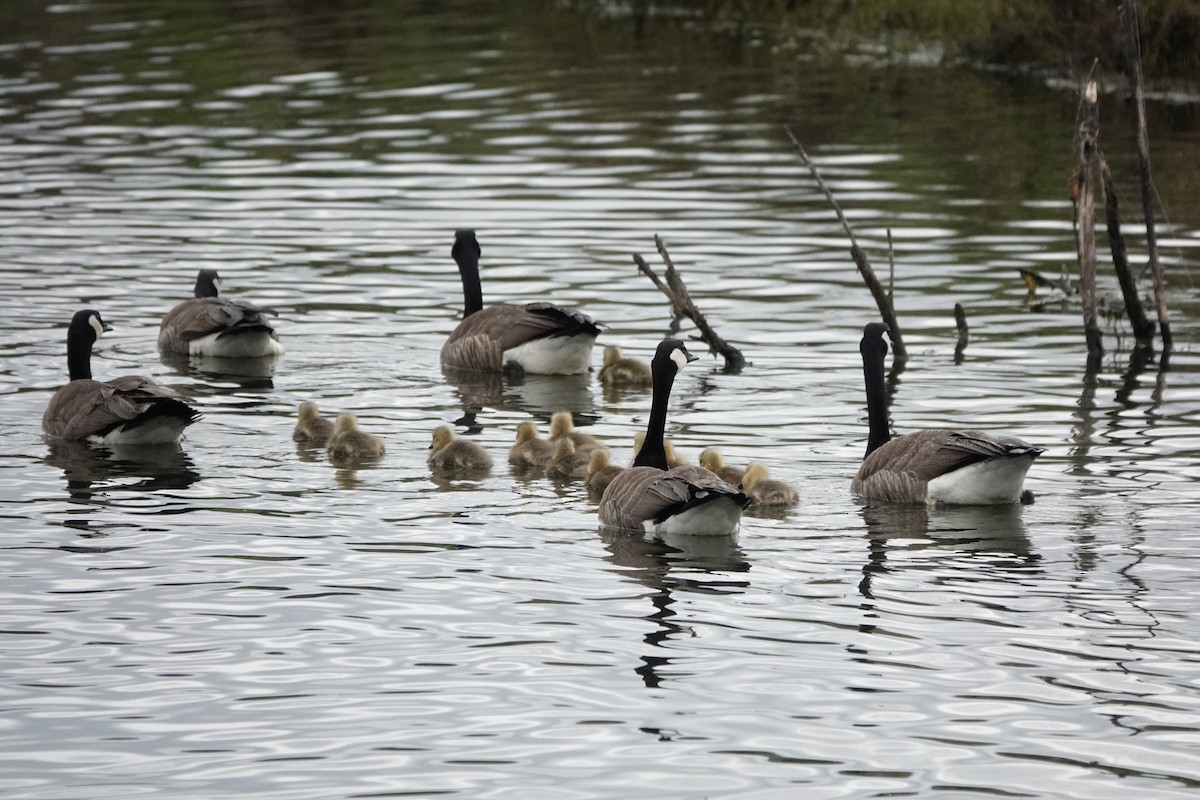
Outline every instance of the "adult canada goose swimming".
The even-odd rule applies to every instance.
[[[431,452],[428,458],[429,465],[435,469],[447,471],[480,471],[490,469],[492,465],[492,459],[489,453],[475,443],[456,437],[452,429],[446,425],[436,427],[432,437]]]
[[[629,357],[625,357],[620,347],[615,345],[605,346],[603,357],[603,364],[599,374],[599,379],[602,385],[612,387],[620,386],[625,387],[650,386],[652,382],[652,375],[649,365],[642,361]]]
[[[162,352],[231,358],[258,358],[280,354],[284,351],[267,316],[277,316],[276,310],[256,306],[246,302],[219,297],[220,277],[214,269],[199,270],[194,290],[195,297],[178,304],[165,315],[160,326],[158,345]]]
[[[535,422],[525,421],[518,425],[516,433],[516,442],[509,452],[508,460],[510,464],[520,467],[546,467],[552,456],[552,446],[550,442],[539,437],[539,431]]]
[[[576,450],[581,453],[588,453],[601,446],[601,442],[591,435],[578,432],[574,428],[573,418],[571,412],[566,410],[560,410],[553,413],[551,417],[549,438],[552,444],[563,438],[567,438],[572,441]]]
[[[750,462],[744,472],[741,483],[742,490],[750,497],[752,507],[794,506],[799,500],[798,490],[786,483],[769,478],[768,468],[762,462]]]
[[[333,432],[328,441],[327,454],[331,462],[338,464],[351,463],[366,460],[373,460],[381,458],[385,451],[383,442],[377,437],[358,429],[356,417],[348,413],[343,413],[338,416]]]
[[[658,347],[652,363],[653,378],[652,403],[645,439],[632,466],[613,478],[600,500],[598,512],[601,524],[614,528],[632,529],[654,534],[729,535],[736,531],[748,497],[704,468],[685,466],[669,469],[663,439],[670,392],[677,372],[687,363],[696,359],[679,339],[665,339]]]
[[[589,456],[594,450],[585,452],[576,450],[574,442],[569,437],[563,437],[553,442],[553,455],[546,467],[547,475],[552,478],[559,479],[584,479],[588,476]]]
[[[732,485],[737,486],[741,484],[745,470],[725,464],[721,453],[714,446],[705,449],[700,453],[699,460],[700,466],[716,474],[723,480]]]
[[[297,422],[293,432],[293,440],[307,444],[322,447],[327,445],[335,430],[334,423],[322,417],[316,404],[309,401],[304,401],[299,405]]]
[[[876,321],[866,325],[860,347],[863,363],[869,421],[869,439],[865,458],[852,483],[852,492],[868,499],[902,503],[939,503],[959,505],[981,505],[1015,503],[1020,501],[1024,478],[1034,459],[1044,451],[1014,437],[998,436],[975,430],[926,429],[891,439],[886,405],[884,364],[888,349],[888,325]]]
[[[590,495],[596,498],[601,497],[613,479],[623,471],[622,467],[612,464],[608,450],[601,448],[592,451],[589,457],[587,475],[585,485]]]
[[[114,445],[177,443],[185,428],[199,418],[200,414],[184,402],[179,393],[141,376],[125,376],[102,382],[92,379],[90,361],[93,344],[105,332],[111,330],[97,311],[86,309],[75,313],[68,329],[67,359],[70,382],[59,388],[51,398],[42,418],[43,431],[48,435],[65,439],[82,439]]]
[[[459,230],[451,251],[460,271],[464,295],[464,317],[442,346],[441,361],[444,366],[473,371],[542,374],[582,374],[590,368],[592,348],[600,330],[590,317],[577,310],[540,302],[517,305],[501,303],[484,308],[479,273],[480,247],[472,230]]]

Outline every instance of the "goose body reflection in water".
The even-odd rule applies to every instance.
[[[1024,507],[1019,505],[987,506],[944,506],[882,504],[862,506],[861,513],[867,528],[869,553],[859,588],[864,597],[872,594],[874,576],[888,572],[889,555],[915,550],[933,549],[960,553],[988,559],[996,568],[1026,571],[1040,561],[1032,547],[1023,518]]]
[[[62,470],[69,495],[73,501],[87,501],[111,489],[130,491],[178,490],[186,488],[200,480],[201,476],[194,468],[193,462],[178,444],[169,443],[131,447],[90,445],[84,442],[64,440],[52,440],[49,444],[49,451],[44,460],[46,464]]]

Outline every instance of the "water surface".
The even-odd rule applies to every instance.
[[[1200,450],[1194,169],[1200,121],[1193,107],[1152,107],[1151,118],[1177,353],[1133,358],[1125,325],[1110,321],[1101,370],[1086,374],[1078,308],[1026,297],[1019,266],[1057,275],[1074,264],[1068,181],[1075,99],[1032,82],[861,59],[840,63],[699,34],[658,20],[639,25],[533,1],[510,4],[353,4],[336,8],[250,3],[13,3],[0,40],[0,350],[3,684],[0,694],[0,791],[9,798],[453,796],[475,798],[1191,797],[1200,785],[1196,561]],[[488,299],[553,298],[578,305],[609,326],[602,340],[646,359],[671,324],[668,306],[630,260],[635,251],[658,265],[652,236],[661,234],[708,318],[752,363],[738,375],[705,356],[677,380],[667,433],[687,457],[716,444],[734,464],[758,458],[803,494],[790,514],[747,516],[736,540],[659,542],[601,534],[583,486],[510,473],[502,459],[519,421],[567,408],[623,462],[649,408],[645,392],[604,393],[592,377],[511,381],[443,375],[436,354],[462,307],[449,244],[463,226],[478,230]],[[895,237],[895,294],[912,359],[893,375],[895,428],[959,425],[1009,431],[1048,450],[1029,473],[1036,504],[1007,510],[862,507],[847,491],[866,440],[858,335],[875,313],[831,210],[782,134],[786,123],[813,155],[882,273],[888,227]],[[43,441],[38,421],[51,391],[65,379],[63,336],[71,313],[92,306],[114,326],[93,357],[97,377],[139,372],[187,392],[205,415],[178,448],[119,452]],[[186,297],[199,267],[217,267],[230,294],[277,308],[287,353],[273,365],[163,362],[154,345],[161,314]],[[354,413],[389,449],[376,467],[340,470],[290,440],[295,406],[304,399]],[[444,421],[494,452],[500,466],[476,481],[431,476],[425,464],[430,432]],[[1105,99],[1105,145],[1132,215],[1128,119],[1119,102]],[[956,363],[953,304],[967,308],[972,341]]]

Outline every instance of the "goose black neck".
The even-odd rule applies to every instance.
[[[886,398],[884,365],[886,354],[886,348],[881,341],[874,347],[869,347],[865,341],[862,353],[869,423],[869,436],[866,455],[870,455],[875,450],[890,441],[890,431]]]
[[[484,308],[479,272],[480,249],[472,231],[459,231],[456,236],[456,240],[452,250],[452,255],[458,266],[462,282],[464,297],[464,318]]]
[[[652,363],[652,404],[645,439],[633,462],[633,466],[648,466],[663,470],[668,470],[664,441],[665,425],[669,399],[677,369],[670,359],[656,356]]]
[[[88,324],[82,325],[72,324],[68,330],[67,343],[68,368],[70,380],[91,379],[90,359],[93,344],[95,340],[95,333]]]

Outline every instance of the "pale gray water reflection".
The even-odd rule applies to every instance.
[[[213,4],[193,0],[51,4],[13,0],[0,43],[0,573],[0,795],[23,800],[125,796],[310,800],[357,797],[626,798],[940,797],[1187,798],[1200,787],[1195,519],[1200,510],[1200,361],[1196,356],[1196,108],[1150,107],[1177,352],[1130,355],[1123,324],[1107,321],[1109,354],[1088,373],[1076,307],[1029,298],[1020,267],[1055,276],[1074,263],[1068,175],[1075,100],[1038,82],[865,59],[844,63],[705,34],[654,16],[637,23],[555,3]],[[456,228],[479,231],[486,302],[550,299],[578,306],[607,326],[600,340],[646,361],[664,334],[693,335],[631,261],[635,251],[657,266],[653,235],[662,235],[702,311],[750,363],[735,375],[703,351],[675,383],[666,433],[687,460],[716,445],[732,465],[759,460],[802,493],[795,509],[746,516],[736,539],[663,541],[601,531],[585,487],[507,465],[517,423],[565,408],[624,465],[649,412],[649,391],[604,391],[594,378],[467,376],[442,371],[437,352],[462,312],[462,287],[449,251]],[[867,438],[858,337],[874,311],[831,210],[789,147],[785,123],[804,141],[882,273],[888,227],[896,244],[895,294],[912,359],[888,374],[895,431],[953,425],[1008,431],[1048,450],[1029,473],[1036,503],[1011,509],[886,508],[858,505],[847,492]],[[203,414],[177,448],[131,453],[44,441],[38,423],[51,391],[65,380],[64,334],[72,312],[95,306],[116,329],[95,346],[96,377],[141,373],[189,394]],[[204,266],[219,269],[233,295],[278,309],[283,356],[246,365],[160,358],[155,345],[159,323]],[[387,445],[379,462],[351,468],[291,439],[297,405],[307,399],[329,416],[348,411]],[[496,465],[484,475],[433,475],[426,462],[432,430],[443,423],[489,450]],[[1105,98],[1103,138],[1123,196],[1132,192],[1126,112]],[[972,338],[956,358],[955,304],[965,310]],[[1136,259],[1143,238],[1131,223],[1125,232]]]

